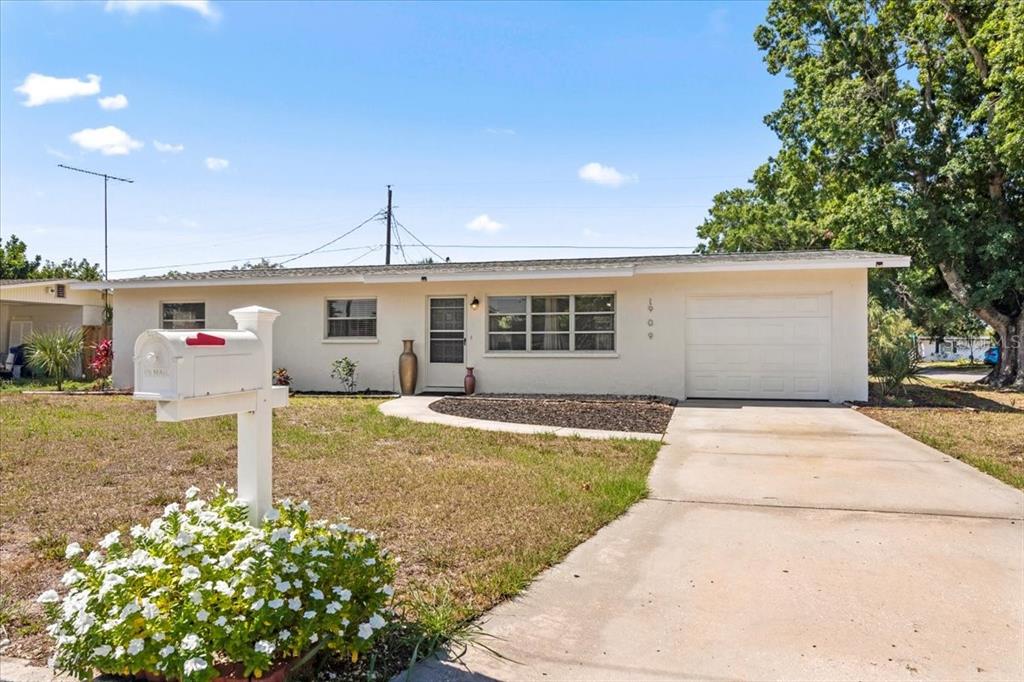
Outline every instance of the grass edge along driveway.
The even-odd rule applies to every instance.
[[[275,412],[274,498],[309,499],[316,518],[349,518],[353,524],[378,532],[386,545],[401,558],[398,591],[441,609],[447,625],[453,626],[520,591],[531,579],[647,494],[647,476],[661,443],[619,440],[605,441],[487,432],[412,422],[380,414],[377,401],[296,397],[290,406]],[[120,397],[27,396],[8,393],[0,397],[0,528],[0,621],[13,643],[4,653],[43,661],[49,649],[35,595],[57,584],[64,569],[63,548],[70,540],[89,546],[110,530],[148,522],[193,483],[206,490],[219,482],[235,483],[235,418],[228,417],[158,425],[151,405]]]

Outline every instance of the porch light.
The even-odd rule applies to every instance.
[[[480,303],[478,298],[474,296],[470,304],[471,309],[475,311],[476,310],[478,309]]]

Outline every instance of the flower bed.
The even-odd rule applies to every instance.
[[[308,505],[284,501],[275,506],[258,529],[248,525],[246,504],[238,500],[230,489],[220,488],[209,502],[197,498],[198,489],[189,488],[186,505],[172,504],[147,527],[135,526],[127,539],[115,530],[101,540],[97,549],[86,554],[76,542],[66,547],[74,566],[61,580],[69,591],[62,597],[55,589],[43,593],[38,600],[44,604],[56,644],[51,664],[55,669],[88,679],[94,672],[153,675],[205,682],[223,675],[261,676],[283,662],[302,662],[304,656],[324,648],[355,658],[372,647],[377,633],[387,624],[395,564],[369,533],[344,525],[309,520]]]

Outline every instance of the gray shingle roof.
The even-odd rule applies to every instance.
[[[11,286],[25,284],[39,284],[55,282],[69,282],[74,280],[63,278],[49,278],[37,279],[32,278],[28,279],[0,279],[0,286]]]
[[[613,269],[622,267],[688,265],[731,263],[774,263],[820,261],[825,268],[829,262],[853,259],[880,260],[905,257],[899,255],[850,250],[801,251],[698,254],[521,260],[437,263],[422,264],[335,266],[267,269],[225,270],[141,277],[112,280],[113,285],[160,281],[179,282],[274,279],[279,281],[343,277],[402,275],[422,275],[458,273],[478,273],[485,276],[490,273],[537,272],[572,269],[587,270]]]

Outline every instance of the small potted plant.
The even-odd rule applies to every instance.
[[[272,374],[272,380],[274,385],[281,386],[291,386],[292,380],[286,368],[281,367],[274,370]]]
[[[77,542],[69,545],[66,554],[72,565],[62,579],[64,594],[52,589],[40,595],[56,644],[51,666],[85,680],[95,673],[136,676],[152,680],[176,679],[199,682],[258,678],[276,680],[323,648],[354,658],[371,648],[390,611],[394,563],[371,534],[349,526],[309,520],[308,505],[284,501],[275,506],[258,529],[247,523],[247,505],[222,486],[209,502],[198,498],[198,489],[190,488],[183,506],[173,502],[148,526],[134,526],[127,538],[115,531],[102,538],[96,550],[86,554]]]

